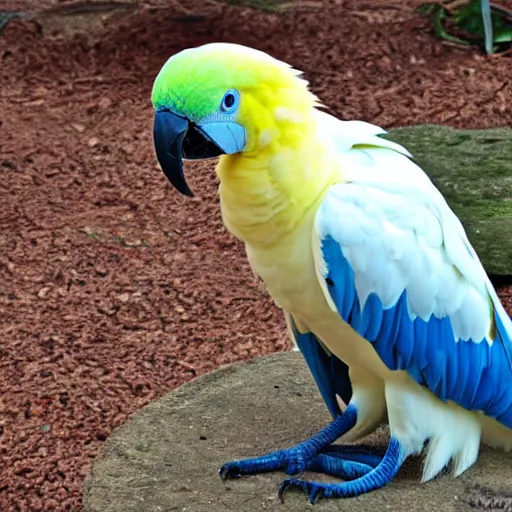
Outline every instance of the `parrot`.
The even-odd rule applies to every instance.
[[[503,450],[512,449],[512,323],[466,234],[464,227],[439,191],[406,148],[384,136],[387,131],[366,121],[337,119],[313,92],[305,74],[291,65],[260,50],[235,43],[213,42],[176,52],[163,65],[154,78],[151,96],[153,111],[153,147],[159,166],[176,191],[186,196],[194,195],[185,178],[184,161],[216,159],[220,211],[225,229],[242,242],[250,266],[282,313],[293,347],[299,350],[333,420],[317,433],[293,446],[250,458],[225,462],[218,471],[222,480],[280,470],[287,475],[277,491],[281,500],[289,489],[302,490],[313,504],[319,499],[356,497],[390,485],[407,458],[420,455],[422,463],[421,484],[434,478],[448,467],[455,478],[476,463],[482,443]],[[381,451],[359,442],[382,425],[390,429],[386,449]],[[329,475],[335,481],[323,482],[300,478],[304,470]]]

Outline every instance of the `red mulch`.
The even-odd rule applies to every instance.
[[[242,247],[223,230],[217,202],[214,172],[210,164],[197,164],[187,173],[197,197],[190,201],[175,193],[157,166],[152,147],[150,91],[156,73],[170,55],[186,47],[217,40],[239,42],[265,50],[306,71],[315,91],[337,114],[347,119],[363,119],[386,127],[422,123],[445,123],[455,127],[476,128],[511,124],[512,59],[487,57],[476,50],[455,48],[432,38],[428,22],[393,2],[329,1],[319,7],[278,16],[232,7],[221,8],[201,22],[176,22],[174,11],[141,12],[110,23],[107,33],[88,42],[82,35],[70,38],[42,34],[32,21],[12,21],[0,37],[0,168],[1,175],[0,244],[0,511],[80,511],[82,480],[109,433],[140,407],[195,376],[223,364],[289,348],[281,316],[249,270]],[[512,289],[499,292],[512,310]]]

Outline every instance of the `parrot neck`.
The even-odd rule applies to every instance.
[[[294,229],[309,210],[320,202],[330,185],[342,180],[341,172],[336,165],[337,160],[326,145],[311,136],[296,147],[270,147],[256,155],[226,155],[221,158],[217,170],[220,181],[219,191],[223,221],[228,230],[243,242],[253,246],[270,245]]]

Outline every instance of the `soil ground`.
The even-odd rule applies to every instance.
[[[487,57],[474,48],[456,48],[433,38],[428,21],[410,11],[415,2],[361,0],[304,2],[282,14],[260,12],[244,7],[181,1],[139,3],[112,10],[105,2],[96,2],[96,11],[53,12],[11,21],[0,36],[0,162],[1,184],[0,233],[0,511],[80,511],[82,481],[108,434],[138,408],[191,378],[227,363],[289,348],[281,316],[249,269],[241,245],[225,232],[221,222],[212,165],[197,164],[186,174],[196,195],[191,201],[176,194],[157,166],[152,147],[150,92],[155,75],[168,57],[183,48],[221,39],[263,49],[305,71],[314,90],[336,115],[346,119],[362,119],[387,127],[435,122],[461,128],[481,128],[512,125],[512,60],[508,57]],[[1,7],[29,11],[41,2],[7,1]],[[501,288],[499,293],[510,313],[512,309],[512,289]]]

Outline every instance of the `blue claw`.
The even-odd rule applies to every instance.
[[[278,470],[283,470],[291,476],[306,470],[322,472],[346,481],[334,484],[306,481],[296,478],[288,478],[283,481],[277,495],[282,501],[288,489],[298,487],[308,494],[312,504],[320,499],[334,497],[341,498],[357,496],[383,487],[393,479],[406,458],[397,440],[391,437],[386,453],[382,456],[375,453],[371,447],[360,445],[334,445],[335,441],[355,425],[357,418],[357,412],[354,406],[349,406],[345,412],[339,416],[325,428],[308,440],[293,448],[276,451],[261,457],[230,462],[222,466],[218,471],[223,480],[232,477]]]
[[[230,462],[223,465],[219,470],[219,475],[223,480],[232,477],[278,470],[283,470],[288,474],[292,475],[300,473],[310,468],[319,452],[330,445],[355,425],[357,420],[357,412],[354,406],[349,406],[343,414],[341,414],[326,427],[308,440],[290,449],[279,450],[260,457]]]
[[[279,499],[283,502],[286,491],[292,487],[299,487],[309,496],[310,500],[313,504],[322,498],[329,498],[331,497],[342,498],[354,497],[380,488],[391,482],[401,467],[406,457],[403,455],[400,445],[396,439],[392,438],[388,446],[386,453],[378,465],[363,475],[353,480],[336,484],[320,483],[291,478],[285,479],[282,483],[279,489],[278,494]]]
[[[319,499],[329,497],[328,493],[329,489],[323,484],[292,478],[286,478],[281,484],[278,493],[278,497],[284,504],[284,496],[287,490],[292,487],[300,487],[309,497],[311,504],[315,504]]]

